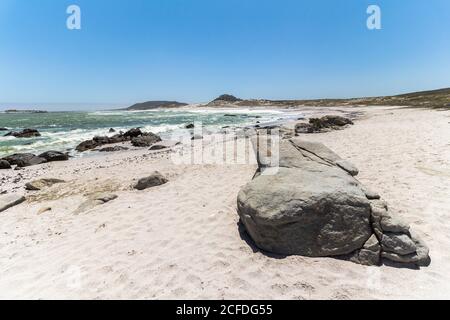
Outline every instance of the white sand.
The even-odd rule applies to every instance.
[[[418,270],[388,267],[368,267],[330,258],[309,258],[294,256],[282,259],[271,257],[259,252],[242,238],[237,226],[236,197],[239,189],[253,177],[255,165],[174,165],[166,156],[150,157],[147,150],[123,152],[31,167],[21,171],[0,171],[0,189],[22,193],[24,183],[39,177],[61,178],[70,181],[41,192],[27,193],[29,200],[0,214],[0,298],[101,299],[349,299],[378,298],[450,298],[450,112],[376,107],[366,109],[366,116],[348,129],[327,133],[308,135],[309,139],[322,142],[342,156],[353,162],[360,170],[359,180],[380,193],[390,206],[419,232],[431,250],[432,266]],[[78,216],[72,213],[87,195],[103,191],[112,192],[120,196],[115,200]],[[169,177],[169,184],[139,192],[129,188],[134,179],[142,177],[154,170],[158,170]],[[38,210],[50,206],[53,210],[37,215]],[[18,183],[12,182],[20,173],[23,177]]]

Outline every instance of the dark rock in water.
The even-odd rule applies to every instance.
[[[224,114],[224,117],[238,117],[238,115],[236,114]]]
[[[195,125],[193,124],[189,124],[184,127],[187,129],[191,129],[195,128]]]
[[[67,153],[64,153],[56,151],[48,151],[39,155],[39,157],[46,159],[47,162],[60,161],[65,161],[69,160],[69,157]]]
[[[113,147],[106,147],[99,150],[101,152],[115,152],[120,151],[127,150],[130,148],[119,146],[115,146]]]
[[[13,136],[17,138],[26,138],[37,137],[41,136],[41,135],[38,130],[32,129],[24,129],[23,131],[17,132],[10,132],[4,136]]]
[[[11,169],[11,167],[10,163],[6,160],[0,160],[0,169]]]
[[[137,137],[142,135],[143,134],[141,130],[138,128],[135,128],[131,129],[123,134],[124,137],[131,138]]]
[[[96,145],[101,145],[110,143],[110,138],[107,136],[95,136],[92,140],[96,142],[98,144]]]
[[[82,152],[90,150],[95,148],[100,145],[95,141],[93,140],[87,140],[81,143],[75,148],[78,152]]]
[[[165,184],[168,182],[168,179],[164,177],[160,172],[154,171],[150,176],[140,179],[134,186],[135,189],[140,190],[145,190],[145,189]]]
[[[152,133],[144,133],[146,134],[133,138],[131,141],[132,145],[136,147],[148,147],[158,142],[162,141],[160,137],[159,136]]]
[[[117,131],[116,130],[112,128],[110,128],[109,131],[109,133],[113,133]]]
[[[4,158],[2,159],[7,161],[12,165],[16,165],[19,167],[24,167],[36,165],[41,164],[47,162],[46,159],[37,156],[33,154],[27,153],[24,153],[20,154],[14,154],[10,156]]]
[[[8,129],[3,127],[0,127],[0,131],[8,131]]]

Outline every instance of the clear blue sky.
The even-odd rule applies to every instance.
[[[244,98],[260,97],[273,99],[343,97],[384,95],[450,86],[450,1],[446,0],[270,0],[56,0],[0,0],[0,102],[23,103],[128,103],[158,99],[197,102],[207,101],[222,93],[231,93]],[[82,30],[72,32],[66,28],[66,8],[72,4],[80,5],[82,12]],[[371,31],[366,28],[366,10],[369,4],[378,4],[382,11],[382,30]]]

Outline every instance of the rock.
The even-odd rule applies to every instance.
[[[93,140],[86,140],[79,144],[75,149],[79,152],[84,152],[95,148],[100,145],[95,141]]]
[[[379,265],[381,257],[403,263],[413,262],[419,265],[425,265],[430,263],[428,248],[410,233],[408,225],[393,218],[388,214],[388,206],[380,197],[364,188],[353,176],[357,174],[357,169],[322,144],[309,142],[296,138],[288,139],[276,139],[262,135],[252,137],[252,143],[255,148],[259,171],[255,175],[252,181],[241,189],[238,196],[238,214],[248,233],[258,247],[266,251],[286,255],[296,254],[315,257],[328,256],[339,256],[364,265]]]
[[[4,127],[0,127],[0,131],[8,131],[8,129]]]
[[[355,252],[350,258],[351,261],[364,265],[371,266],[380,264],[381,256],[381,247],[376,236],[372,235],[367,241],[364,245],[362,249]]]
[[[115,146],[113,147],[107,147],[97,150],[100,152],[115,152],[120,151],[129,150],[129,148],[121,146]]]
[[[160,150],[165,149],[172,148],[176,146],[182,144],[178,141],[170,140],[167,140],[160,142],[153,145],[152,146],[149,150],[153,151],[156,150]]]
[[[295,127],[295,132],[298,134],[303,134],[312,133],[314,132],[314,128],[308,123],[298,123]]]
[[[154,144],[161,141],[161,138],[158,136],[152,133],[147,133],[144,135],[140,136],[133,138],[132,138],[131,142],[133,146],[138,147],[149,147]]]
[[[353,176],[357,176],[359,173],[359,171],[353,164],[348,161],[344,160],[337,160],[335,163],[337,166],[346,171],[351,175]]]
[[[113,133],[117,131],[116,130],[112,128],[110,128],[109,131],[109,133]]]
[[[381,220],[383,216],[383,215],[387,214],[387,209],[384,207],[379,204],[381,203],[371,201],[371,224],[374,231],[379,241],[381,241],[381,240],[383,236],[383,232],[381,228]]]
[[[6,160],[0,160],[0,169],[11,169],[11,167],[10,163]]]
[[[100,194],[93,197],[93,200],[98,201],[102,201],[100,202],[106,203],[116,199],[118,196],[114,194]]]
[[[339,116],[328,115],[321,118],[321,122],[328,126],[339,126],[352,125],[354,124],[353,121],[347,118],[340,116]]]
[[[27,153],[21,153],[17,154],[14,154],[4,158],[2,159],[7,161],[12,165],[16,165],[19,167],[24,167],[36,165],[41,164],[47,162],[45,158],[38,157],[33,154]]]
[[[412,239],[406,234],[394,233],[384,233],[381,242],[382,248],[384,252],[392,252],[401,255],[407,255],[416,252],[416,246]]]
[[[366,242],[363,247],[363,249],[364,249],[375,252],[379,252],[381,249],[381,247],[377,238],[374,233]]]
[[[49,178],[51,179],[40,179],[32,181],[33,182],[26,183],[25,188],[26,190],[33,191],[38,191],[48,187],[54,186],[52,185],[66,182],[64,180],[56,179]]]
[[[352,125],[353,121],[347,118],[340,116],[332,116],[328,115],[321,118],[311,118],[308,123],[301,123],[297,124],[295,130],[297,134],[308,133],[312,133],[326,131],[326,129],[338,129],[347,125]]]
[[[39,210],[37,213],[37,215],[40,215],[44,213],[52,210],[52,208],[50,207],[44,207],[40,209]]]
[[[395,218],[387,214],[382,217],[380,222],[381,228],[383,232],[404,233],[409,233],[410,228],[408,224],[402,220],[396,217]]]
[[[135,189],[140,190],[145,190],[145,189],[165,184],[169,181],[163,175],[156,171],[147,177],[140,179],[139,180],[134,186]]]
[[[195,127],[195,125],[193,124],[189,124],[184,127],[187,129],[194,129]]]
[[[381,196],[377,193],[370,189],[366,187],[361,185],[361,189],[362,189],[366,196],[369,200],[377,200],[381,198]]]
[[[91,196],[77,208],[74,212],[74,214],[78,214],[89,210],[92,209],[97,206],[102,205],[111,201],[115,200],[118,196],[114,194],[109,194],[106,193],[102,194],[96,194]]]
[[[347,175],[340,169],[317,165],[315,169],[280,168],[276,175],[260,175],[242,189],[238,196],[238,213],[248,232],[258,247],[264,250],[280,254],[294,254],[317,257],[348,254],[363,247],[372,234],[370,226],[370,204],[351,176]]]
[[[129,140],[132,134],[136,134],[136,131],[129,132],[131,131],[131,130],[125,134],[129,134],[126,136],[121,134],[117,134],[111,137],[105,136],[97,136],[92,139],[93,140],[88,140],[81,143],[76,147],[76,150],[80,152],[85,152],[85,151],[94,149],[103,145],[109,144],[120,143]],[[139,129],[131,129],[134,130],[139,130],[140,134],[142,134]]]
[[[20,204],[26,200],[27,199],[23,196],[21,195],[12,194],[8,195],[1,195],[0,198],[0,212],[6,211],[8,209],[15,206]]]
[[[141,130],[138,128],[135,128],[131,129],[122,135],[125,137],[132,138],[134,138],[140,136],[143,134]]]
[[[429,254],[429,249],[424,243],[416,234],[412,233],[412,239],[416,247],[416,252],[410,254],[404,255],[397,254],[392,252],[385,252],[385,251],[381,253],[382,258],[399,263],[414,264],[418,266],[422,266],[424,267],[430,265],[431,261]]]
[[[41,136],[41,135],[38,130],[32,129],[24,129],[23,131],[17,132],[11,132],[5,135],[6,136],[13,136],[17,138],[26,138],[37,137]]]
[[[48,151],[39,155],[40,158],[44,158],[48,162],[61,161],[65,161],[69,160],[69,157],[67,153],[64,153],[56,151]]]

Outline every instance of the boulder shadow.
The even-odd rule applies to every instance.
[[[284,259],[289,256],[285,255],[277,254],[270,252],[264,250],[259,248],[250,236],[247,231],[240,219],[237,225],[239,234],[241,239],[246,242],[248,246],[252,249],[253,253],[257,253],[258,252],[270,258],[275,259]]]

